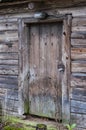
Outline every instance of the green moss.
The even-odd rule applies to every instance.
[[[11,116],[13,117],[10,116],[8,117],[7,118],[7,119],[6,118],[5,116],[5,119],[12,123],[14,126],[17,124],[20,124],[25,128],[21,129],[9,129],[5,128],[4,130],[36,130],[37,123],[38,124],[40,123],[36,121],[24,120],[20,119],[22,118],[15,117]],[[47,125],[47,130],[57,130],[57,128],[55,126],[51,125]],[[41,126],[42,128],[42,125]],[[8,126],[8,128],[9,128],[9,127]],[[14,128],[15,128],[16,127],[14,127]]]
[[[29,114],[29,103],[30,102],[26,101],[24,103],[24,110],[25,114]]]
[[[48,128],[46,129],[51,130],[56,130],[58,129],[54,126],[48,126]]]
[[[6,126],[5,125],[4,130],[26,130],[23,128],[19,128],[11,126]]]
[[[37,113],[35,115],[39,115],[41,117],[46,117],[44,118],[49,117],[50,117],[50,115],[39,112],[35,112]],[[34,115],[35,114],[31,112],[33,116]]]
[[[26,127],[20,128],[22,127],[18,128],[17,126],[6,126],[5,125],[4,130],[34,130],[36,129]]]
[[[37,124],[37,128],[46,128],[46,125],[44,124]]]

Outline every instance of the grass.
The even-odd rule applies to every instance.
[[[33,121],[25,120],[19,119],[21,118],[13,117],[7,117],[7,120],[6,118],[4,119],[8,122],[11,122],[9,123],[5,126],[4,125],[4,130],[36,130],[36,126],[37,124],[41,124],[41,123]],[[51,125],[47,125],[47,130],[57,130],[53,125],[52,127],[52,123]]]

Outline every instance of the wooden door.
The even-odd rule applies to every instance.
[[[29,24],[29,65],[29,100],[30,114],[38,115],[39,116],[43,116],[47,117],[54,118],[57,116],[61,115],[62,103],[62,93],[61,80],[61,76],[63,72],[60,72],[61,68],[60,69],[60,64],[62,67],[62,22],[54,22],[50,23],[42,23],[36,24],[38,23]]]

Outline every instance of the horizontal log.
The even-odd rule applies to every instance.
[[[4,23],[2,22],[7,23],[18,23],[16,18],[7,18],[6,20],[5,16],[2,15],[2,18],[0,15],[0,23]]]
[[[5,102],[6,108],[5,109],[6,111],[10,111],[17,112],[18,110],[19,102],[15,100],[6,99],[5,101],[7,102]]]
[[[3,65],[1,64],[6,65],[18,65],[18,60],[0,60],[0,65]]]
[[[13,107],[14,109],[14,107],[18,108],[18,100],[12,100],[7,98],[5,101],[7,107],[8,105],[8,108]]]
[[[79,73],[75,72],[77,73],[72,73],[72,76],[77,77],[83,77],[81,78],[86,77],[86,73]]]
[[[7,44],[0,44],[0,53],[7,52],[5,53],[10,52],[16,52],[17,54],[18,50],[18,43],[16,42],[17,43]]]
[[[70,94],[71,99],[75,100],[86,101],[86,87],[84,86],[73,86],[75,87],[71,87],[71,96]]]
[[[14,76],[4,75],[0,75],[0,83],[4,84],[2,83],[9,84],[11,85],[12,84],[18,85],[18,76]]]
[[[0,65],[0,74],[15,75],[18,75],[18,66],[14,66],[10,65],[11,66],[7,65]]]
[[[0,88],[0,100],[4,98],[5,98],[5,93],[6,95],[7,89],[5,88]]]
[[[77,85],[82,86],[86,86],[86,77],[78,76],[77,77],[71,76],[71,86],[79,86]]]
[[[77,127],[83,128],[81,129],[83,130],[83,129],[86,130],[86,114],[81,114],[71,113],[71,120],[73,120],[73,122],[77,124]]]
[[[0,60],[0,65],[18,65],[18,60]]]
[[[3,108],[3,113],[5,113],[5,115],[16,116],[16,117],[21,116],[17,113],[19,112],[17,110],[16,112],[12,110],[13,111],[9,110],[11,111],[7,110],[4,110]]]
[[[3,22],[1,23],[0,24],[0,31],[7,31],[18,30],[18,26],[17,22]]]
[[[80,26],[82,25],[78,26],[72,27],[72,32],[85,31],[86,31],[86,26]]]
[[[18,108],[13,108],[15,109],[10,108],[12,109],[7,109],[3,110],[4,115],[8,116],[6,115],[10,116],[9,115],[11,116],[18,117]]]
[[[76,31],[74,32],[72,32],[71,37],[71,38],[76,39],[86,39],[86,31],[77,31],[79,32]]]
[[[12,84],[0,83],[0,88],[7,89],[12,89],[10,90],[15,89],[15,90],[18,89],[18,85],[14,84]]]
[[[71,39],[71,45],[74,47],[82,47],[80,48],[86,47],[86,39]]]
[[[82,114],[86,114],[86,102],[74,100],[71,100],[71,112],[74,113]]]
[[[5,41],[9,42],[8,41],[10,42],[18,40],[18,31],[2,31],[4,32],[0,32],[0,42],[4,42],[2,41],[7,42]]]
[[[18,90],[16,90],[8,89],[6,94],[8,95],[6,97],[8,101],[9,98],[10,100],[14,100],[18,101]]]
[[[35,4],[36,8],[35,6],[35,10],[42,10],[50,8],[48,9],[52,8],[50,9],[55,9],[57,7],[58,10],[60,6],[60,9],[62,7],[66,7],[64,8],[69,7],[71,7],[69,8],[67,8],[65,12],[66,13],[72,13],[76,15],[83,14],[81,15],[85,15],[85,10],[84,9],[78,10],[82,7],[84,8],[84,7],[79,5],[84,5],[85,7],[86,4],[86,2],[85,2],[81,0],[76,1],[76,0],[73,1],[69,0],[70,1],[66,0],[65,1],[65,2],[64,4],[64,0],[59,1],[53,0],[52,2],[49,0],[45,1],[46,0],[42,0],[44,1],[43,4],[40,6],[36,6],[39,5],[41,4],[38,4],[38,1],[36,5],[36,3],[35,1]],[[7,14],[12,13],[16,14],[15,13],[30,11],[31,10],[27,9],[27,6],[28,2],[31,2],[27,0],[26,0],[22,2],[21,0],[21,3],[16,1],[16,3],[14,2],[8,3],[10,4],[6,3],[4,5],[2,4],[4,3],[0,3],[0,7],[1,6],[3,5],[4,7],[4,10],[2,7],[0,11],[1,14],[4,14],[9,13]],[[80,6],[80,8],[79,8],[75,9],[77,8],[70,9],[70,8],[74,6]],[[10,8],[5,7],[7,6]],[[63,10],[64,9],[60,10],[63,11]],[[15,7],[17,8],[14,8]]]
[[[4,21],[8,21],[6,20],[11,21],[12,21],[13,18],[13,21],[17,21],[17,19],[21,17],[22,18],[29,17],[33,17],[33,13],[32,15],[31,10],[27,10],[27,4],[25,9],[25,7],[23,8],[24,7],[20,8],[19,7],[14,9],[14,8],[11,7],[10,9],[8,8],[0,9],[0,13],[2,14],[6,14],[6,15],[3,16],[3,15],[0,16],[1,18],[2,23]],[[85,7],[81,7],[76,9],[77,8],[72,8],[58,9],[58,8],[57,6],[57,10],[59,14],[65,14],[63,15],[70,13],[72,13],[72,16],[75,17],[80,17],[81,15],[81,18],[85,17],[85,12],[86,8]],[[50,10],[50,4],[48,7],[46,4],[46,7],[44,5],[43,11],[45,8],[48,9],[49,8]],[[53,12],[51,13],[55,15],[55,12]],[[7,19],[6,16],[8,16],[9,17]],[[42,11],[42,8],[40,5],[41,8],[40,8]],[[55,7],[54,5],[54,8],[56,11]],[[7,11],[8,13],[8,15],[7,15]],[[35,9],[34,11],[36,11]],[[13,14],[14,12],[14,16]]]
[[[72,27],[74,27],[79,26],[77,27],[81,26],[86,27],[86,17],[74,17],[72,20]]]
[[[86,60],[86,48],[71,48],[71,58],[74,60],[78,60],[78,59],[82,60]]]
[[[71,72],[86,72],[86,62],[82,62],[80,63],[76,62],[72,62],[71,67]]]
[[[0,51],[0,61],[1,59],[6,60],[18,60],[18,53],[12,52],[3,52],[1,53]]]

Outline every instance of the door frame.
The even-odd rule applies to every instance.
[[[56,17],[52,17],[54,16],[41,20],[37,19],[30,17],[32,18],[20,18],[18,19],[18,23],[19,27],[18,27],[19,45],[19,78],[18,82],[19,92],[19,115],[23,115],[24,113],[28,113],[29,111],[29,98],[28,94],[29,88],[28,90],[29,81],[28,83],[29,75],[29,56],[29,48],[28,44],[29,40],[29,36],[27,39],[28,33],[29,35],[29,30],[28,28],[30,23],[42,23],[57,22],[57,25],[59,21],[63,22],[63,26],[62,41],[62,61],[65,67],[65,70],[62,76],[62,108],[62,119],[65,119],[70,120],[70,84],[71,66],[71,30],[72,18],[72,14],[66,14],[64,15],[60,15]]]

